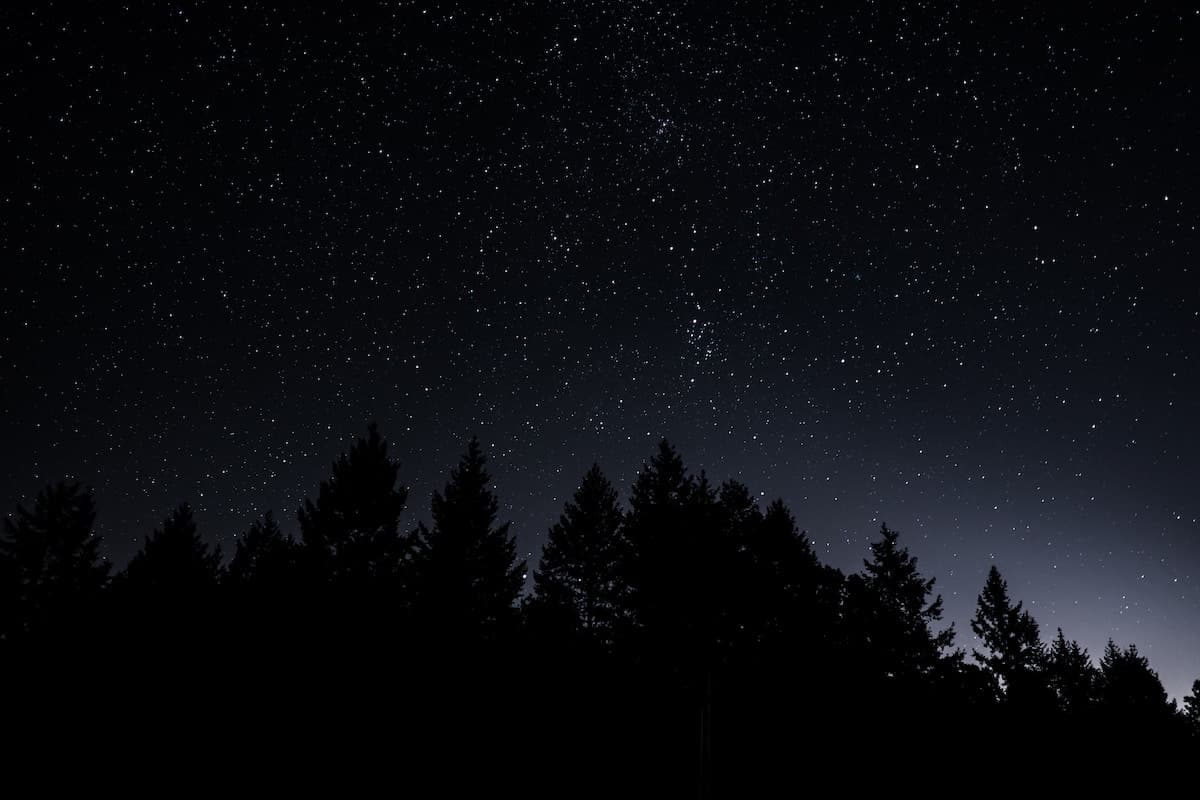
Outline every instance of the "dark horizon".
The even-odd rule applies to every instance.
[[[813,540],[814,547],[824,562],[849,574],[861,571],[863,560],[869,557],[869,543],[877,538],[879,524],[885,523],[905,536],[907,546],[919,560],[924,573],[937,579],[937,590],[945,595],[946,621],[954,623],[958,646],[969,649],[979,643],[967,624],[975,609],[977,595],[991,565],[999,566],[1013,588],[1014,598],[1022,601],[1042,627],[1046,639],[1059,627],[1097,658],[1110,638],[1122,645],[1137,644],[1156,667],[1171,698],[1179,702],[1187,695],[1196,676],[1187,650],[1173,668],[1159,668],[1153,641],[1145,642],[1133,636],[1123,640],[1121,622],[1108,619],[1090,607],[1079,617],[1057,616],[1053,607],[1047,614],[1040,596],[1051,588],[1028,578],[1024,562],[1015,558],[1010,565],[998,557],[951,571],[950,578],[933,570],[923,550],[926,539],[914,541],[916,531],[897,522],[903,516],[871,518],[861,531],[844,531],[843,546],[817,535],[804,516],[806,506],[787,496],[772,494],[750,483],[762,507],[779,498],[795,511],[801,529]],[[308,489],[288,505],[262,508],[232,532],[213,531],[209,522],[216,516],[184,494],[155,514],[142,531],[132,532],[126,540],[113,540],[102,532],[114,526],[105,520],[108,503],[97,492],[97,531],[102,538],[99,552],[113,564],[114,572],[123,569],[167,511],[184,501],[195,507],[199,532],[204,539],[223,548],[226,563],[231,557],[237,541],[254,520],[270,510],[284,534],[300,536],[295,514],[305,497],[312,497],[314,489]],[[529,565],[524,591],[531,592],[533,574],[546,533],[591,461],[583,457],[574,478],[564,478],[570,488],[539,503],[554,509],[537,530],[537,550],[519,552]],[[408,490],[408,502],[400,523],[407,530],[429,522],[428,497],[443,484],[450,459],[424,493],[403,479],[405,457],[400,452],[401,482]],[[623,505],[628,505],[627,488],[650,457],[652,446],[628,474],[609,473]],[[512,521],[511,511],[517,506],[503,493],[503,472],[492,456],[493,486],[497,486],[504,521]],[[337,452],[322,464],[313,483],[314,488],[336,457],[361,435],[361,431],[342,442]],[[723,475],[698,463],[695,470],[705,472],[713,479],[745,480],[743,474]],[[534,522],[513,526],[520,542]],[[127,553],[124,559],[113,558],[113,552],[123,548]],[[29,508],[33,493],[21,501]],[[81,480],[78,475],[66,474],[64,479]],[[12,519],[14,502],[6,513]],[[209,493],[198,493],[206,500]],[[858,544],[862,552],[851,549]]]

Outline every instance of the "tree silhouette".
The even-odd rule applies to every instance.
[[[191,507],[186,502],[177,507],[146,540],[123,571],[114,578],[113,586],[118,614],[118,635],[128,637],[121,645],[124,650],[148,659],[159,646],[190,651],[189,658],[209,653],[211,639],[217,635],[222,616],[218,605],[222,558],[219,546],[211,549],[198,534]]]
[[[246,532],[237,538],[235,554],[224,573],[223,592],[227,612],[229,637],[237,637],[236,647],[243,658],[254,658],[261,668],[284,669],[298,661],[306,661],[312,667],[313,653],[299,654],[295,649],[301,641],[317,639],[329,645],[334,628],[328,623],[339,623],[345,628],[347,614],[338,614],[337,599],[320,592],[308,592],[302,565],[303,548],[291,537],[283,534],[272,512],[268,511],[261,518],[254,520]],[[375,609],[358,608],[352,618],[361,625],[356,632],[364,632],[363,624],[372,622]]]
[[[491,640],[512,627],[516,620],[516,601],[522,587],[525,564],[517,561],[515,538],[509,534],[509,523],[497,524],[498,500],[490,488],[490,476],[485,467],[486,461],[477,438],[472,437],[458,466],[453,469],[443,492],[434,492],[431,505],[432,529],[420,524],[416,535],[417,549],[414,565],[418,610],[430,621],[435,620],[446,635]]]
[[[821,565],[806,534],[800,530],[789,508],[778,498],[770,504],[757,522],[749,516],[745,548],[751,561],[748,593],[757,607],[749,616],[761,624],[760,634],[772,645],[779,645],[802,635],[810,642],[827,642],[836,608],[840,574]]]
[[[412,548],[411,538],[400,533],[399,521],[407,500],[407,488],[397,485],[399,465],[388,456],[388,442],[382,438],[375,424],[370,424],[366,437],[360,439],[333,463],[331,478],[321,482],[316,501],[305,499],[298,513],[302,539],[310,567],[315,570],[318,579],[358,589],[397,582]]]
[[[939,594],[930,601],[935,579],[922,577],[917,568],[917,559],[898,543],[898,534],[882,524],[880,540],[871,544],[872,559],[864,561],[865,573],[850,577],[848,583],[849,623],[856,627],[855,636],[860,637],[865,657],[873,669],[887,678],[908,678],[932,675],[945,649],[952,645],[954,636],[953,626],[936,633],[932,626],[942,618],[942,599]]]
[[[649,658],[687,683],[698,681],[727,661],[735,642],[747,637],[745,607],[739,595],[745,587],[744,575],[749,560],[742,548],[740,527],[753,518],[755,525],[762,517],[741,485],[727,484],[718,493],[704,475],[690,476],[678,454],[666,440],[661,441],[656,454],[640,471],[631,491],[630,511],[626,518],[622,570],[628,584],[630,613],[640,657]]]
[[[188,503],[178,506],[151,535],[146,538],[143,546],[134,556],[123,573],[118,576],[120,585],[124,591],[138,596],[143,603],[181,602],[190,604],[210,596],[220,580],[222,555],[219,545],[211,550],[198,534],[192,509]]]
[[[894,531],[883,525],[861,573],[848,576],[823,563],[781,499],[760,510],[755,493],[733,479],[714,487],[703,472],[692,474],[665,439],[635,477],[625,514],[616,490],[596,465],[586,473],[547,535],[522,626],[516,604],[525,579],[509,524],[497,522],[499,505],[478,440],[473,437],[442,490],[432,493],[431,522],[404,534],[398,525],[407,498],[386,443],[373,424],[334,464],[332,475],[299,510],[302,544],[283,533],[270,511],[249,525],[224,571],[219,550],[204,543],[187,503],[172,511],[112,582],[99,551],[93,497],[76,484],[51,485],[4,523],[0,536],[0,665],[14,694],[44,702],[31,685],[81,686],[76,669],[115,637],[107,686],[133,675],[125,708],[203,719],[218,702],[238,713],[312,722],[314,729],[342,729],[361,708],[394,720],[413,737],[461,748],[464,729],[479,752],[510,735],[513,696],[538,697],[534,741],[520,744],[576,776],[615,764],[658,774],[663,795],[696,781],[701,793],[746,790],[746,779],[803,752],[816,759],[884,739],[941,753],[961,744],[985,755],[1020,740],[1031,752],[1064,743],[1095,749],[1110,743],[1168,745],[1200,739],[1200,679],[1177,710],[1145,656],[1109,641],[1099,665],[1061,630],[1043,647],[1035,619],[1012,596],[998,568],[990,567],[970,624],[979,641],[973,660],[953,646],[954,628],[941,629],[942,600]],[[235,659],[247,678],[218,688],[208,677]]]
[[[1013,604],[1009,597],[1007,585],[996,566],[991,565],[982,593],[978,597],[976,613],[970,623],[973,631],[981,640],[987,652],[973,651],[973,655],[991,671],[1005,688],[1010,700],[1016,700],[1019,693],[1031,692],[1035,674],[1040,670],[1044,653],[1037,623],[1029,613],[1022,610],[1022,602]]]
[[[751,491],[741,482],[729,480],[721,484],[714,497],[707,490],[707,479],[702,471],[696,482],[696,491],[689,509],[690,542],[681,542],[692,552],[684,554],[684,564],[690,562],[695,573],[692,591],[704,616],[697,628],[712,640],[709,646],[714,666],[729,663],[737,652],[746,651],[760,641],[772,618],[782,612],[765,607],[751,589],[762,580],[769,580],[779,594],[786,593],[778,576],[756,573],[751,548],[763,531],[764,517]]]
[[[98,552],[100,537],[94,535],[95,507],[92,493],[82,489],[78,483],[60,482],[40,490],[30,511],[18,504],[15,521],[6,518],[0,540],[0,600],[5,610],[0,612],[0,638],[32,633],[43,626],[61,624],[90,607],[99,597],[108,580],[110,565],[102,561]]]
[[[620,572],[629,590],[629,619],[636,630],[644,631],[658,627],[670,630],[677,620],[676,605],[688,603],[680,583],[686,578],[678,561],[692,544],[684,540],[687,511],[697,493],[697,483],[688,473],[676,450],[664,439],[659,444],[657,453],[639,472],[631,491],[630,510],[625,520]]]
[[[1200,679],[1196,679],[1192,684],[1190,694],[1185,697],[1183,701],[1183,714],[1193,737],[1200,737]]]
[[[244,535],[237,539],[235,553],[226,571],[226,580],[234,587],[270,591],[282,589],[294,580],[300,557],[300,547],[291,536],[284,536],[272,513],[268,510],[262,518],[254,521]]]
[[[1059,708],[1065,712],[1076,714],[1086,709],[1094,699],[1096,680],[1096,670],[1087,651],[1076,642],[1067,640],[1060,627],[1046,655],[1046,676],[1049,684],[1056,696]]]
[[[1110,722],[1123,727],[1149,724],[1155,729],[1168,723],[1176,714],[1158,675],[1150,666],[1147,659],[1139,653],[1136,645],[1130,644],[1123,651],[1109,639],[1100,662],[1097,692],[1098,701]]]
[[[569,622],[573,628],[603,641],[610,638],[621,600],[618,571],[619,541],[623,516],[616,491],[597,465],[592,465],[573,496],[565,505],[560,519],[550,530],[542,552],[540,566],[534,575],[535,589],[532,608]]]

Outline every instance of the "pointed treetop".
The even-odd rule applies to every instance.
[[[438,619],[445,630],[479,633],[489,638],[516,622],[515,603],[523,584],[525,564],[517,560],[515,538],[509,532],[510,523],[495,524],[500,502],[489,486],[490,477],[485,467],[486,459],[476,437],[472,437],[458,465],[453,469],[443,491],[434,491],[431,506],[432,528],[419,525],[416,535],[417,549],[414,567],[417,577],[417,602],[428,619]]]
[[[400,518],[406,506],[408,490],[398,483],[399,463],[388,455],[388,442],[380,434],[376,425],[371,422],[366,437],[361,437],[333,463],[331,477],[321,482],[316,501],[306,498],[297,514],[303,543],[314,567],[336,582],[396,578],[409,550],[409,539],[400,533]]]
[[[973,651],[974,656],[1004,682],[1008,683],[1040,668],[1044,652],[1037,623],[1029,613],[1022,611],[1022,602],[1013,604],[1009,596],[1007,584],[996,566],[991,565],[982,593],[978,596],[976,612],[970,623],[973,631],[981,640],[988,652]]]
[[[664,439],[659,442],[657,453],[639,471],[631,492],[630,503],[635,511],[681,503],[687,501],[697,485],[697,480],[689,475],[681,457],[668,440]]]
[[[173,510],[158,528],[146,538],[143,546],[128,564],[123,577],[127,586],[165,591],[182,596],[193,590],[215,585],[220,574],[222,555],[219,545],[211,550],[199,535],[190,503],[184,502]]]

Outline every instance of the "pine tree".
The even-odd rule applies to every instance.
[[[263,517],[254,521],[244,535],[237,540],[235,553],[227,569],[226,579],[233,587],[261,590],[279,590],[294,580],[299,561],[300,547],[291,536],[285,536],[269,510]]]
[[[134,556],[119,578],[120,587],[123,593],[135,595],[144,603],[176,602],[190,605],[205,602],[220,580],[222,555],[219,545],[211,550],[198,534],[192,509],[188,503],[178,506],[151,535],[146,538],[143,546]]]
[[[1175,717],[1175,707],[1169,702],[1167,693],[1156,671],[1151,668],[1148,661],[1132,643],[1123,651],[1109,639],[1100,663],[1097,691],[1098,701],[1109,719],[1124,725],[1136,723],[1166,724]]]
[[[837,586],[840,582],[840,573],[821,564],[807,535],[800,530],[791,510],[778,498],[768,506],[760,524],[754,528],[749,548],[753,563],[754,581],[766,595],[767,606],[776,609],[769,626],[776,631],[803,635],[810,641],[828,637],[839,600]]]
[[[75,483],[60,482],[39,491],[31,511],[18,504],[15,521],[6,518],[0,540],[0,578],[3,582],[0,600],[5,606],[4,619],[0,620],[0,637],[30,633],[43,625],[63,623],[89,609],[107,584],[110,566],[99,557],[100,537],[94,534],[95,509],[93,495]]]
[[[618,575],[618,548],[623,516],[616,491],[597,465],[593,465],[565,507],[559,521],[549,531],[538,571],[534,574],[535,590],[533,606],[570,620],[575,628],[605,641],[609,638],[620,607]]]
[[[711,549],[704,560],[707,577],[701,579],[710,581],[712,628],[724,641],[726,648],[748,656],[750,648],[761,646],[767,638],[779,630],[782,619],[790,613],[786,571],[789,559],[787,534],[776,526],[767,530],[764,515],[750,489],[739,481],[728,480],[719,487],[715,512],[715,526],[708,535],[696,542]],[[759,549],[766,550],[768,546],[777,546],[779,550],[763,554],[768,559],[782,559],[768,564],[758,559]]]
[[[806,534],[800,530],[791,511],[781,499],[777,499],[768,506],[762,518],[762,524],[755,528],[749,547],[760,569],[767,573],[778,576],[778,580],[791,586],[806,582],[820,569],[821,565]]]
[[[523,585],[525,564],[517,561],[515,539],[509,532],[510,523],[496,524],[499,503],[490,486],[490,476],[485,467],[486,461],[477,438],[472,437],[458,466],[453,470],[443,492],[434,492],[431,509],[432,529],[420,524],[416,535],[417,549],[414,565],[418,611],[426,623],[441,628],[446,635],[493,640],[516,622],[516,599]]]
[[[745,635],[739,627],[739,575],[746,560],[736,536],[738,516],[760,515],[735,499],[739,487],[724,486],[726,506],[703,474],[691,476],[674,448],[664,439],[654,457],[640,471],[631,491],[630,511],[626,518],[622,572],[628,587],[629,615],[641,652],[672,671],[688,672],[694,677],[708,673],[726,658],[734,640]]]
[[[1096,670],[1086,649],[1082,648],[1077,641],[1067,641],[1060,627],[1046,655],[1046,675],[1049,685],[1056,695],[1059,708],[1068,713],[1079,713],[1088,707],[1093,700],[1096,682]]]
[[[665,439],[659,442],[657,453],[639,472],[631,491],[630,508],[623,529],[620,571],[628,590],[629,620],[636,629],[661,627],[670,630],[673,625],[674,608],[681,602],[686,603],[681,583],[684,579],[678,558],[688,545],[686,541],[686,517],[697,493],[697,481],[688,474],[681,457]]]
[[[401,576],[405,562],[411,556],[412,540],[400,532],[399,522],[407,501],[407,488],[397,485],[399,465],[388,456],[388,442],[381,437],[375,424],[370,424],[366,438],[361,438],[334,462],[330,479],[321,482],[316,502],[306,498],[298,514],[302,539],[310,567],[316,570],[319,578],[358,589],[382,583],[395,583]]]
[[[1013,605],[1009,597],[1007,585],[994,565],[990,568],[983,590],[978,598],[976,612],[971,622],[972,631],[980,638],[987,652],[973,651],[975,658],[989,669],[1011,693],[1014,685],[1026,682],[1040,669],[1044,653],[1037,623],[1029,613],[1022,611],[1021,601]]]
[[[864,561],[865,572],[849,582],[851,624],[857,627],[858,636],[865,636],[866,659],[886,677],[932,676],[945,648],[952,646],[954,635],[953,626],[939,632],[934,632],[933,625],[941,619],[943,602],[939,594],[930,601],[935,579],[924,579],[917,569],[917,559],[898,544],[898,534],[882,524],[880,540],[871,544],[872,558]]]
[[[1195,737],[1200,737],[1200,678],[1193,682],[1190,694],[1185,697],[1183,703],[1183,714],[1191,733]]]

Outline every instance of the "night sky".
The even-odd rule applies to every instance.
[[[174,504],[192,501],[204,536],[232,552],[234,537],[267,508],[295,532],[295,509],[371,419],[390,438],[412,491],[405,526],[428,518],[428,499],[473,433],[486,445],[502,508],[532,566],[562,503],[595,460],[623,491],[664,435],[692,468],[787,501],[827,562],[853,572],[885,520],[937,578],[961,646],[974,645],[967,621],[992,562],[1051,637],[1058,625],[1098,656],[1106,638],[1136,643],[1177,698],[1200,673],[1200,435],[1197,97],[1200,14],[1189,6],[1060,12],[1047,3],[993,10],[930,5],[651,4],[595,3],[393,4],[368,10],[167,3],[139,6],[52,4],[0,11],[0,254],[0,499],[8,513],[48,482],[68,475],[95,487],[107,556],[120,567]]]

